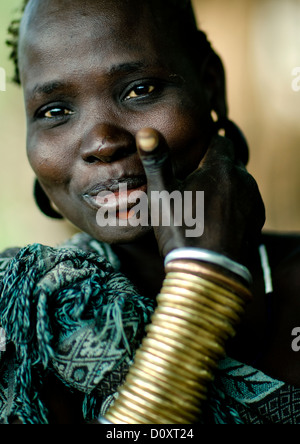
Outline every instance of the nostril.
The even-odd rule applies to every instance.
[[[127,157],[136,152],[137,150],[135,145],[125,147],[117,149],[113,156],[110,157],[114,160],[118,160],[122,158]]]
[[[99,158],[98,158],[94,156],[89,156],[87,157],[83,160],[86,160],[84,161],[90,164],[92,164],[98,162],[99,162]]]
[[[109,163],[116,161],[124,157],[126,157],[137,151],[134,137],[131,133],[113,125],[105,124],[100,124],[92,128],[93,129],[88,132],[83,140],[81,148],[81,156],[84,161],[90,164],[98,162]]]
[[[84,161],[90,164],[99,162],[106,163],[110,163],[121,159],[129,156],[137,151],[135,145],[130,145],[132,146],[113,148],[111,147],[109,148],[101,146],[97,149],[97,151],[92,154],[85,156]]]

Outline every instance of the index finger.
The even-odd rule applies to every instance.
[[[144,167],[148,182],[148,188],[152,189],[156,188],[157,191],[172,189],[175,185],[175,179],[169,149],[165,141],[157,131],[151,128],[144,128],[138,132],[136,138],[139,155]]]

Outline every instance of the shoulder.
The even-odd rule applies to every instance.
[[[4,267],[6,263],[8,263],[17,255],[20,250],[20,248],[9,248],[11,249],[7,249],[1,252],[0,253],[0,270]]]
[[[10,265],[12,261],[16,256],[20,250],[20,248],[11,248],[0,252],[0,283],[1,283],[5,274],[9,268]]]
[[[300,289],[300,235],[296,234],[272,233],[266,233],[263,238],[268,253],[270,265],[272,272],[274,284],[281,293],[293,295],[298,300],[298,296]],[[300,302],[299,304],[299,310],[300,308]]]
[[[269,299],[269,311],[272,317],[272,323],[269,327],[269,354],[266,359],[267,367],[271,369],[278,378],[300,388],[300,366],[299,353],[295,353],[292,347],[293,336],[292,333],[295,328],[299,328],[300,322],[300,236],[296,234],[275,234],[269,233],[264,239],[270,261],[271,266],[274,291]]]
[[[300,235],[294,234],[275,234],[269,233],[263,238],[268,252],[273,279],[275,294],[278,298],[279,306],[283,309],[285,305],[288,310],[288,317],[293,320],[295,316],[299,324],[300,310],[300,300],[299,296],[300,288]]]
[[[113,267],[116,271],[120,271],[120,262],[118,258],[110,246],[93,238],[89,235],[83,232],[78,232],[70,238],[54,247],[46,246],[42,246],[53,250],[53,252],[57,251],[58,255],[61,250],[76,250],[90,254],[93,254],[97,256],[105,257],[107,260]],[[16,256],[23,251],[29,248],[41,244],[34,244],[19,248],[11,248],[4,251],[0,252],[0,278],[2,273],[6,271],[9,265]]]
[[[274,271],[288,267],[292,267],[299,270],[300,264],[300,234],[294,233],[279,233],[267,232],[263,234],[263,242],[267,249],[271,267]]]
[[[0,259],[11,259],[17,255],[20,250],[21,249],[16,247],[14,248],[7,249],[1,252],[0,253]]]

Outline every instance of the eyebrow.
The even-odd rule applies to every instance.
[[[111,76],[119,74],[128,74],[141,71],[150,65],[142,61],[137,62],[130,62],[113,65],[106,71],[105,70],[105,75]],[[30,97],[33,98],[44,95],[50,95],[55,92],[59,92],[59,90],[64,90],[69,83],[61,81],[56,80],[54,81],[47,82],[43,84],[38,84],[34,87],[30,93]]]
[[[140,61],[136,62],[122,63],[114,65],[109,69],[108,73],[112,75],[114,74],[123,73],[130,73],[134,72],[139,71],[148,67],[150,66],[143,61]]]
[[[64,88],[66,84],[64,82],[58,81],[50,81],[52,82],[48,82],[41,85],[36,85],[31,92],[31,96],[34,97],[40,95],[49,95],[56,91],[57,91]]]

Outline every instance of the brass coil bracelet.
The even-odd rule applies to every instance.
[[[134,364],[131,366],[124,385],[120,388],[118,397],[105,416],[106,420],[114,424],[191,424],[199,421],[207,397],[209,386],[214,378],[214,373],[219,361],[225,355],[225,342],[235,335],[235,328],[244,312],[245,306],[251,297],[251,293],[246,286],[206,266],[187,260],[175,260],[166,265],[166,275],[161,292],[156,300],[158,304],[141,346],[137,351]]]

